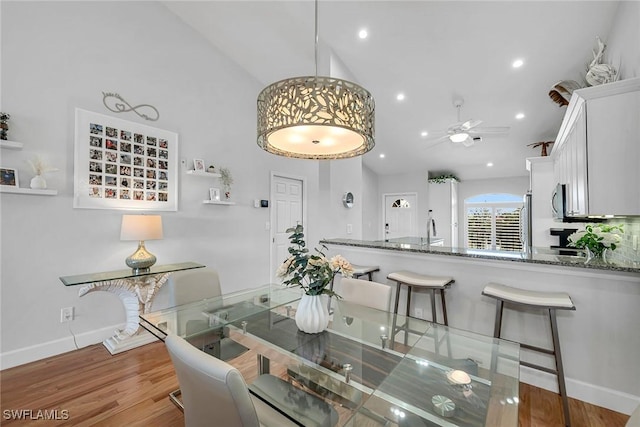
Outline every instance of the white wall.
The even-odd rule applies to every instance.
[[[163,213],[165,240],[148,242],[147,248],[158,257],[159,263],[195,261],[219,270],[223,292],[260,285],[269,281],[269,231],[264,229],[269,217],[268,209],[253,209],[252,199],[269,199],[269,174],[272,170],[306,177],[309,203],[308,234],[310,243],[326,236],[316,224],[321,213],[318,208],[318,162],[280,158],[257,149],[255,131],[255,99],[262,86],[181,22],[162,5],[154,2],[2,2],[2,110],[11,113],[9,138],[25,143],[22,151],[2,150],[2,165],[18,167],[22,186],[27,186],[32,175],[25,161],[40,154],[61,171],[47,175],[49,187],[59,190],[56,198],[1,194],[1,337],[2,367],[40,357],[73,349],[67,325],[59,323],[60,308],[74,305],[77,319],[70,324],[82,347],[112,335],[113,326],[124,322],[124,311],[116,296],[100,292],[78,298],[78,287],[63,287],[60,276],[127,268],[123,261],[135,248],[135,244],[118,240],[122,211],[77,209],[72,208],[74,135],[74,111],[76,107],[111,115],[102,104],[102,91],[117,92],[133,104],[148,103],[158,108],[161,120],[148,123],[131,112],[116,117],[178,132],[180,156],[187,159],[202,158],[208,163],[229,167],[235,179],[232,192],[236,207],[202,205],[214,182],[182,174],[179,178],[179,211]]]
[[[621,79],[626,79],[634,77],[640,77],[640,52],[637,48],[640,37],[640,2],[636,1],[620,1],[618,8],[611,30],[607,38],[603,38],[603,42],[607,45],[604,56],[605,62],[611,64],[619,70]]]
[[[381,238],[379,224],[381,224],[381,198],[378,187],[378,176],[369,168],[363,165],[362,172],[363,189],[362,200],[363,211],[362,212],[362,240],[376,240]]]

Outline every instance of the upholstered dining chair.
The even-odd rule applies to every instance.
[[[339,294],[344,301],[358,304],[384,311],[389,311],[390,307],[392,291],[390,286],[376,282],[366,280],[349,278],[342,278],[340,282],[340,289]]]
[[[221,287],[218,273],[215,269],[203,268],[181,271],[173,273],[161,291],[165,294],[167,300],[166,304],[168,308],[208,298],[216,297],[221,295]],[[158,309],[156,308],[154,302],[154,309]]]
[[[177,335],[171,334],[166,337],[165,343],[172,360],[175,369],[182,394],[185,422],[185,427],[195,427],[216,425],[228,427],[254,427],[267,426],[282,427],[298,425],[259,399],[251,395],[243,378],[239,371],[232,366],[199,350]]]

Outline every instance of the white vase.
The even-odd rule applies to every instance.
[[[47,188],[47,184],[45,178],[40,175],[36,175],[31,179],[30,184],[30,188],[33,189],[45,189]]]
[[[318,333],[324,331],[328,325],[329,321],[329,315],[324,298],[320,295],[310,295],[304,294],[299,302],[295,317],[296,324],[298,329],[306,333]]]

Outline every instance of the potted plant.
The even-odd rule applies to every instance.
[[[220,179],[224,189],[226,199],[230,199],[230,193],[231,185],[234,181],[230,171],[228,168],[221,168],[220,171],[221,177]]]
[[[622,237],[616,232],[623,233],[623,225],[591,224],[587,224],[584,230],[579,230],[567,237],[569,242],[568,246],[587,250],[587,259],[585,263],[590,262],[593,258],[600,259],[606,262],[605,255],[608,250],[615,250]]]
[[[338,272],[345,277],[351,277],[353,273],[353,268],[347,260],[339,254],[328,260],[323,251],[327,249],[323,244],[321,249],[316,248],[311,253],[305,243],[302,224],[295,227],[287,229],[286,233],[292,233],[289,237],[291,244],[288,250],[290,255],[277,270],[277,277],[284,279],[283,283],[288,286],[299,286],[303,289],[304,294],[299,303],[295,318],[296,324],[301,331],[308,333],[316,333],[321,332],[327,327],[329,320],[329,314],[325,303],[321,296],[324,294],[339,297],[329,287]]]

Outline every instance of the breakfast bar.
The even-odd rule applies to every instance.
[[[585,259],[579,255],[561,255],[548,249],[535,249],[530,253],[484,251],[423,245],[419,242],[399,242],[340,239],[325,239],[320,242],[328,247],[330,256],[340,254],[355,264],[380,266],[372,280],[395,287],[395,283],[386,279],[391,272],[403,270],[434,276],[453,276],[456,282],[447,292],[447,306],[449,326],[491,336],[494,328],[495,300],[482,295],[482,290],[490,282],[531,290],[569,293],[577,310],[558,312],[558,319],[568,396],[622,412],[633,410],[637,404],[633,397],[640,395],[640,366],[637,362],[640,340],[637,330],[640,320],[640,265],[626,264],[585,263]],[[532,344],[541,347],[550,347],[549,319],[536,310],[513,311],[506,308],[503,317],[502,338],[520,341],[525,337]],[[557,392],[555,376],[521,366],[521,381]],[[429,310],[429,294],[415,292],[411,300],[410,314],[415,316]],[[553,358],[522,350],[521,358],[530,362],[550,366]],[[399,312],[404,313],[406,298],[401,294]],[[340,294],[340,284],[336,279],[336,291]]]

